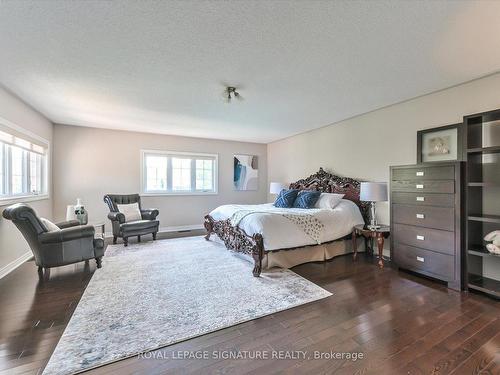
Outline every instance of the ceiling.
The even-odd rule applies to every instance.
[[[0,1],[0,83],[56,123],[201,137],[266,143],[336,122],[356,115],[496,72],[500,67],[500,2],[426,1],[307,1],[184,2],[162,1]],[[244,100],[226,104],[221,96],[225,84],[237,86]]]

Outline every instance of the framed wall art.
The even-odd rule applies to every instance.
[[[233,179],[235,190],[243,191],[248,190],[258,190],[258,157],[255,155],[248,155],[238,154],[234,156],[233,164],[234,162],[234,177]]]
[[[417,162],[420,163],[443,161],[463,160],[462,149],[463,151],[463,136],[462,123],[458,123],[429,129],[421,130],[417,132]]]

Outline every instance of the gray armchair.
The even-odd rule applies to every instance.
[[[119,237],[123,238],[124,245],[128,247],[128,238],[137,236],[139,243],[141,240],[141,236],[147,234],[152,234],[154,240],[156,240],[156,236],[159,229],[159,222],[156,218],[160,212],[156,209],[142,209],[141,202],[139,194],[121,195],[115,195],[109,194],[104,196],[104,201],[108,206],[110,211],[107,217],[111,220],[113,232],[113,244],[116,244],[117,238]],[[126,222],[124,214],[119,211],[117,205],[120,204],[131,204],[137,202],[141,213],[141,220]]]
[[[12,221],[20,231],[28,243],[34,255],[36,265],[41,269],[65,265],[87,260],[91,259],[95,259],[99,269],[101,266],[101,260],[104,254],[104,240],[99,238],[94,238],[95,230],[93,226],[89,225],[82,226],[75,220],[55,224],[62,230],[49,232],[31,207],[22,203],[8,206],[3,212],[3,217]]]

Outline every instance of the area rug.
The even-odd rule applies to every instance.
[[[329,292],[289,270],[279,269],[264,272],[257,278],[252,275],[253,264],[232,254],[220,244],[204,240],[202,236],[133,244],[108,246],[103,262],[103,267],[95,272],[45,369],[43,374],[73,374],[221,329],[330,296]]]

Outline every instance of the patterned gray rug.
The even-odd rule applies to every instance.
[[[69,374],[76,373],[234,325],[330,296],[329,292],[288,270],[279,269],[265,272],[258,279],[252,276],[253,265],[247,261],[233,255],[220,244],[206,241],[201,236],[132,244],[126,248],[121,245],[109,246],[103,261],[103,267],[95,272],[56,348],[43,374]]]

